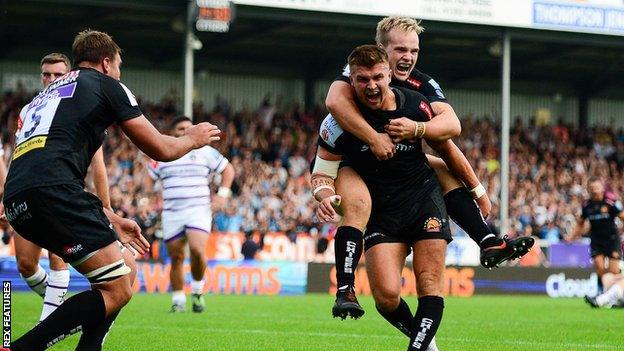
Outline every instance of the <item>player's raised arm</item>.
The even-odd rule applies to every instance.
[[[220,140],[219,134],[221,133],[217,126],[204,122],[200,123],[189,128],[185,136],[179,137],[174,137],[161,134],[143,115],[118,123],[125,133],[139,149],[155,160],[162,161],[169,161],[177,159],[194,149],[210,144],[211,142]]]
[[[319,203],[319,207],[317,210],[317,215],[321,221],[327,222],[332,221],[336,218],[336,214],[335,207],[340,206],[340,196],[336,195],[334,181],[336,179],[341,158],[341,156],[332,153],[320,145],[317,150],[317,155],[314,164],[311,177],[311,184],[313,196]]]
[[[364,119],[361,113],[355,103],[355,97],[351,85],[343,80],[336,80],[330,86],[326,100],[326,106],[328,110],[337,121],[341,127],[369,145],[371,150],[378,159],[383,160],[393,157],[396,149],[395,145],[387,134],[383,133],[377,133]]]

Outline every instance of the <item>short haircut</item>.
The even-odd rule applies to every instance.
[[[177,125],[178,124],[185,121],[188,121],[192,123],[192,121],[189,117],[181,115],[182,116],[178,116],[174,117],[170,125],[170,129],[173,130]]]
[[[359,66],[369,68],[371,68],[377,64],[382,63],[388,63],[388,56],[385,50],[375,45],[362,45],[355,48],[351,53],[348,58],[348,63],[352,73],[355,66]]]
[[[68,69],[71,69],[71,66],[69,58],[65,55],[61,53],[50,53],[42,58],[41,62],[41,66],[45,64],[55,64],[61,62],[65,64]]]
[[[89,29],[81,31],[77,34],[72,45],[73,63],[75,65],[82,62],[87,62],[97,64],[107,57],[114,60],[116,54],[121,54],[122,52],[121,48],[113,41],[112,37],[106,33]]]
[[[420,20],[416,20],[412,18],[408,17],[403,17],[394,16],[390,17],[386,17],[377,23],[376,35],[375,39],[377,44],[383,46],[387,45],[388,41],[388,34],[391,30],[395,29],[400,30],[406,32],[416,32],[416,34],[420,34],[424,31],[424,27],[420,26]]]

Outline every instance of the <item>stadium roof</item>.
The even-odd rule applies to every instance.
[[[45,53],[53,51],[69,52],[73,35],[84,27],[110,32],[125,51],[125,66],[182,71],[184,27],[187,1],[147,0],[24,0],[18,1],[0,0],[0,60],[37,60]],[[195,68],[199,71],[305,78],[309,80],[330,79],[337,74],[350,50],[357,45],[372,42],[378,17],[299,11],[251,6],[236,6],[236,20],[226,34],[198,32],[197,36],[203,43],[203,49],[196,53]],[[624,97],[624,92],[617,91],[618,83],[624,80],[624,42],[621,37],[523,29],[512,29],[512,90],[525,92],[556,93],[619,98]],[[423,23],[427,30],[421,37],[421,54],[418,67],[444,83],[446,87],[498,90],[500,73],[500,36],[502,28],[497,27],[428,21]]]

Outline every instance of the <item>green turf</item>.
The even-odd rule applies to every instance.
[[[132,351],[137,350],[356,350],[406,350],[407,340],[377,314],[371,298],[362,297],[361,301],[367,312],[363,319],[341,321],[330,317],[332,297],[328,295],[284,296],[207,296],[207,311],[202,314],[189,313],[169,314],[170,297],[166,295],[136,295],[117,320],[105,343],[104,350]],[[447,298],[444,319],[437,337],[439,348],[444,351],[499,350],[624,350],[621,328],[624,320],[624,310],[592,310],[580,299],[552,299],[545,297],[481,296],[469,298]],[[15,293],[13,297],[12,315],[13,337],[21,335],[37,320],[42,299],[31,293]],[[72,350],[79,339],[75,336],[56,345],[52,350]],[[407,301],[414,309],[417,299],[410,297]]]

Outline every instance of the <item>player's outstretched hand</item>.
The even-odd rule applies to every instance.
[[[336,222],[339,220],[339,216],[336,210],[340,207],[341,199],[340,195],[335,195],[324,198],[319,204],[317,211],[317,217],[323,222]]]
[[[395,119],[391,119],[389,123],[385,126],[385,130],[390,136],[394,142],[399,142],[403,140],[409,140],[414,138],[415,134],[415,127],[416,125],[414,121],[406,117],[403,117]]]
[[[389,135],[385,133],[378,133],[378,135],[375,142],[369,145],[371,150],[375,156],[379,160],[385,160],[389,159],[393,157],[396,151],[396,147]]]
[[[491,202],[487,193],[476,199],[475,200],[479,208],[484,219],[487,219],[489,215],[491,212],[492,206]]]
[[[214,141],[221,140],[219,135],[221,132],[218,127],[214,125],[207,122],[203,122],[192,126],[186,130],[186,135],[193,140],[195,148],[199,148],[208,145]]]
[[[144,255],[146,253],[150,246],[149,242],[142,236],[140,228],[136,222],[132,220],[120,217],[116,223],[112,223],[115,229],[118,234],[120,242],[126,246],[130,247],[140,254],[140,255]]]

